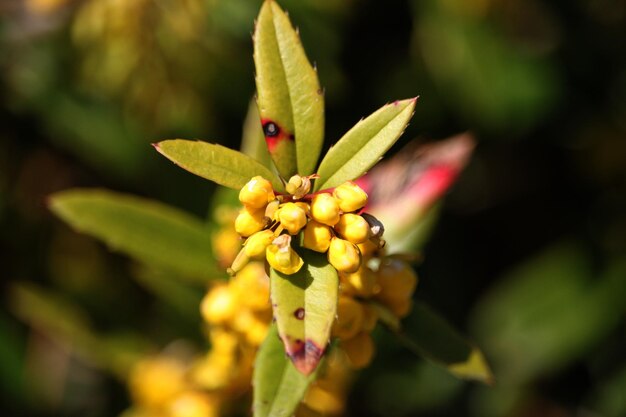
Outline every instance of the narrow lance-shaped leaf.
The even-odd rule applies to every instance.
[[[255,362],[253,381],[254,394],[253,413],[254,417],[289,417],[293,415],[311,382],[316,379],[316,372],[306,376],[296,370],[285,354],[283,345],[279,337],[277,327],[273,324],[257,355]]]
[[[293,174],[308,175],[314,172],[323,143],[324,129],[324,102],[316,71],[311,65],[307,58],[297,33],[293,28],[287,16],[274,1],[266,0],[263,5],[259,14],[254,35],[254,57],[256,72],[257,101],[268,148],[280,174],[287,179]]]
[[[315,190],[325,189],[335,187],[346,181],[354,180],[366,172],[381,159],[390,147],[394,144],[404,131],[414,111],[416,98],[393,102],[384,106],[365,119],[360,121],[341,138],[328,152],[322,161],[318,170],[320,178],[316,180]]]
[[[481,351],[463,337],[442,318],[426,306],[420,303],[416,303],[410,316],[405,320],[407,328],[403,330],[399,328],[399,323],[392,319],[388,324],[391,330],[395,332],[402,342],[415,353],[436,364],[441,366],[454,375],[460,378],[477,380],[489,384],[493,383],[493,375]],[[385,314],[380,314],[381,321],[385,322]]]
[[[217,268],[211,254],[211,239],[205,224],[184,212],[161,203],[137,197],[99,189],[75,189],[54,194],[50,200],[50,208],[58,216],[77,230],[102,240],[112,248],[131,256],[147,264],[175,272],[186,278],[192,278],[199,282],[223,276],[223,272]]]
[[[217,144],[212,144],[200,141],[194,141],[178,139],[161,141],[154,145],[157,151],[184,169],[203,178],[207,179],[229,188],[240,189],[253,177],[259,175],[269,180],[276,190],[282,190],[283,186],[280,180],[272,171],[256,160],[242,153]]]
[[[286,275],[272,269],[270,274],[271,280],[271,297],[274,315],[280,336],[284,344],[286,353],[291,359],[298,370],[304,374],[310,374],[317,366],[328,345],[332,325],[336,314],[338,291],[338,277],[337,272],[327,261],[324,255],[304,249],[297,249],[304,262],[300,271],[292,275]]]

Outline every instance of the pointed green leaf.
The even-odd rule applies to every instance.
[[[406,319],[406,328],[404,333],[397,328],[390,327],[409,348],[417,354],[443,367],[454,375],[460,378],[476,380],[489,384],[493,384],[493,375],[481,351],[463,337],[441,317],[423,304],[416,303],[409,318]]]
[[[275,168],[265,142],[265,137],[263,131],[257,106],[255,102],[251,101],[249,105],[247,114],[244,122],[242,138],[241,151],[245,154],[255,159],[269,169],[274,170]]]
[[[361,120],[340,139],[328,152],[320,164],[318,171],[320,178],[316,180],[315,190],[325,189],[335,187],[346,181],[354,180],[363,174],[379,161],[388,149],[394,144],[404,131],[414,111],[416,99],[414,98],[395,102],[384,106],[365,119]]]
[[[229,188],[240,189],[253,177],[259,175],[269,180],[276,190],[282,190],[282,184],[275,174],[262,164],[254,159],[242,153],[217,144],[211,144],[206,142],[176,139],[158,142],[155,147],[158,151],[173,162],[190,172]]]
[[[272,269],[270,274],[271,280],[271,296],[275,320],[287,354],[291,359],[298,370],[304,374],[310,374],[317,366],[328,345],[332,325],[336,314],[338,291],[338,273],[328,262],[324,255],[298,247],[297,251],[303,259],[304,264],[300,271],[292,275],[286,275]]]
[[[309,385],[316,377],[316,372],[306,376],[296,370],[294,366],[285,355],[283,345],[279,337],[276,325],[272,325],[265,340],[261,346],[255,361],[253,380],[254,395],[253,412],[254,417],[291,417],[304,396]]]
[[[281,175],[288,179],[292,174],[308,175],[314,172],[323,143],[324,129],[324,102],[316,71],[311,65],[307,58],[297,33],[293,28],[287,16],[274,1],[266,0],[263,5],[259,14],[254,35],[254,58],[256,71],[257,101],[266,136],[267,144],[274,161]]]
[[[77,230],[103,240],[113,249],[122,252],[150,265],[178,273],[185,278],[193,278],[197,282],[205,282],[210,279],[223,276],[223,271],[217,268],[211,253],[211,239],[205,224],[198,219],[184,212],[161,203],[133,196],[97,189],[75,189],[54,194],[50,200],[50,210]]]

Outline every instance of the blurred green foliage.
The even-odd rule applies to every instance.
[[[462,416],[625,415],[626,211],[626,50],[624,5],[618,1],[552,2],[512,0],[378,1],[287,0],[280,2],[300,28],[308,56],[317,63],[321,83],[327,90],[327,147],[359,119],[393,98],[420,94],[415,116],[405,136],[438,139],[467,129],[475,133],[479,143],[473,161],[439,211],[439,222],[424,249],[417,298],[428,302],[481,344],[494,369],[495,387],[464,387],[439,369],[414,358],[382,331],[376,362],[358,379],[350,404],[350,415],[375,416],[449,415]],[[164,138],[199,137],[238,149],[241,125],[254,89],[251,31],[260,0],[121,1],[117,0],[24,0],[0,4],[0,256],[2,268],[3,303],[0,312],[1,414],[106,416],[119,414],[129,404],[124,390],[106,366],[131,359],[116,352],[152,351],[183,337],[204,348],[196,304],[203,289],[194,284],[173,288],[160,272],[128,260],[55,220],[45,206],[48,194],[76,186],[102,186],[170,203],[201,218],[207,214],[213,187],[162,160],[148,144]]]

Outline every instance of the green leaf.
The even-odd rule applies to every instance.
[[[304,396],[309,385],[316,377],[316,372],[306,376],[296,370],[293,364],[286,358],[283,345],[280,340],[276,325],[272,325],[265,340],[261,346],[256,358],[253,379],[254,396],[253,413],[254,417],[291,417]]]
[[[318,171],[320,178],[316,180],[315,190],[325,189],[335,187],[346,181],[354,180],[363,174],[379,161],[388,149],[394,144],[404,131],[414,111],[416,98],[393,102],[384,106],[365,119],[361,120],[340,139],[328,152],[320,164]]]
[[[443,367],[456,376],[460,378],[476,380],[489,384],[493,384],[493,375],[481,351],[463,337],[441,317],[423,304],[416,303],[409,318],[406,319],[406,327],[405,332],[398,331],[397,335],[415,353]]]
[[[323,143],[324,129],[324,100],[316,72],[308,60],[297,33],[293,28],[287,16],[275,2],[268,0],[263,4],[258,17],[254,35],[254,57],[256,72],[257,100],[261,117],[267,132],[267,123],[274,123],[277,128],[274,135],[266,138],[273,159],[281,175],[287,179],[294,174],[306,175],[314,173]]]
[[[271,269],[271,297],[276,323],[287,354],[291,359],[298,370],[304,374],[310,374],[317,366],[328,345],[332,325],[336,314],[338,291],[338,273],[328,262],[325,256],[315,252],[300,248],[298,252],[304,261],[303,267],[296,273],[292,275],[287,275]]]
[[[58,216],[79,231],[103,240],[113,249],[131,256],[149,265],[163,268],[199,282],[223,276],[223,271],[218,269],[211,254],[211,238],[206,226],[198,219],[170,206],[146,199],[99,189],[75,189],[54,194],[50,200],[50,208]]]
[[[259,175],[269,180],[276,190],[282,190],[283,186],[279,178],[270,170],[261,163],[242,153],[217,144],[211,144],[206,142],[175,139],[160,142],[155,145],[156,150],[187,171],[226,187],[240,189],[253,177]]]

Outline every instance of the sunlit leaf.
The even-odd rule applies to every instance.
[[[293,28],[287,16],[275,2],[269,0],[264,2],[258,18],[254,35],[254,57],[256,72],[257,100],[268,147],[281,176],[287,178],[296,173],[307,175],[314,172],[323,142],[324,130],[324,102],[316,71],[309,63],[297,33]]]
[[[113,249],[122,252],[150,265],[164,268],[196,281],[205,282],[209,279],[223,276],[223,272],[217,268],[211,253],[211,240],[205,225],[199,220],[179,210],[161,203],[133,196],[97,189],[75,189],[54,194],[50,200],[50,207],[52,211],[78,231],[101,239]]]
[[[493,375],[481,351],[463,337],[442,318],[426,306],[420,303],[416,303],[410,316],[406,320],[406,327],[403,331],[396,327],[395,331],[400,338],[411,350],[436,364],[440,365],[459,378],[477,380],[489,384],[493,383]]]
[[[340,139],[328,152],[320,164],[318,171],[320,178],[316,180],[315,189],[317,190],[335,187],[347,181],[356,179],[372,167],[396,141],[404,131],[414,111],[416,99],[407,99],[389,104],[384,106],[365,119],[361,120]]]
[[[293,415],[295,410],[301,401],[309,385],[316,378],[316,372],[306,376],[299,372],[285,355],[284,347],[279,337],[276,325],[273,325],[270,330],[257,355],[255,363],[253,381],[254,394],[253,413],[254,417],[288,417]]]
[[[271,181],[275,189],[282,190],[282,184],[273,172],[256,160],[242,153],[217,144],[211,144],[206,142],[176,139],[158,142],[155,147],[160,153],[184,169],[203,178],[207,179],[229,188],[240,189],[253,177],[259,175]]]
[[[277,326],[287,354],[291,359],[298,370],[304,374],[310,374],[317,366],[321,357],[325,351],[329,341],[330,331],[336,314],[338,291],[338,278],[337,271],[331,266],[323,255],[318,253],[299,248],[298,252],[304,261],[304,266],[296,273],[292,275],[286,275],[272,269],[270,274],[271,282],[271,298]]]

